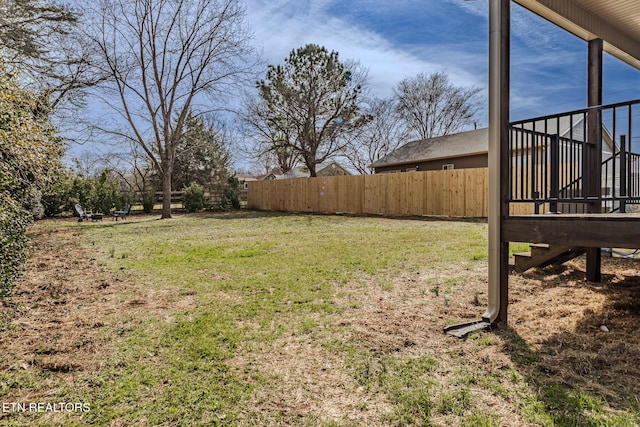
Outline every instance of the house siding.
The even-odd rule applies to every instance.
[[[442,170],[445,164],[453,164],[455,169],[481,168],[488,167],[488,153],[481,154],[452,158],[447,158],[432,160],[414,162],[401,165],[387,165],[375,168],[375,173],[377,174],[382,173],[414,171]]]

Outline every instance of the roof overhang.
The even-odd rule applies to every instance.
[[[604,50],[635,68],[640,69],[640,0],[513,0],[518,4],[577,36],[587,41],[599,38],[604,41]]]
[[[484,151],[480,151],[464,153],[428,158],[418,158],[409,160],[380,164],[374,163],[369,166],[372,168],[382,168],[398,166],[402,166],[411,164],[415,164],[434,161],[460,158],[481,155],[487,155],[489,151],[485,150]]]

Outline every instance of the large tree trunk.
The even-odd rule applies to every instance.
[[[171,173],[167,171],[163,175],[163,191],[162,214],[161,219],[167,219],[172,217],[171,212],[171,195],[172,191],[171,180]]]
[[[316,168],[317,164],[315,162],[315,153],[311,153],[311,155],[309,156],[305,156],[305,164],[307,167],[309,171],[309,176],[312,177],[316,177],[317,175]]]

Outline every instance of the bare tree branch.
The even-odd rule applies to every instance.
[[[445,73],[439,72],[428,75],[420,74],[414,77],[403,79],[394,89],[397,102],[397,112],[418,139],[426,139],[451,134],[462,130],[473,123],[476,114],[479,108],[479,102],[477,98],[480,88],[474,87],[467,88],[453,86]]]
[[[390,153],[401,145],[409,140],[410,132],[399,116],[395,113],[396,105],[393,99],[383,99],[375,98],[368,101],[363,113],[370,118],[354,140],[345,147],[343,154],[355,169],[362,174],[371,173],[370,165]]]
[[[177,150],[184,133],[184,125],[194,103],[205,96],[216,98],[250,77],[253,65],[249,60],[252,52],[247,42],[250,37],[244,26],[244,8],[238,0],[100,0],[99,5],[86,11],[93,19],[85,34],[92,41],[100,61],[96,63],[97,69],[109,74],[109,80],[100,86],[106,97],[114,95],[119,100],[113,113],[124,118],[126,128],[103,129],[114,134],[128,134],[128,138],[135,141],[161,174],[163,182],[163,218],[171,217],[170,203],[171,179]]]

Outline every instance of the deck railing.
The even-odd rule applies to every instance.
[[[640,205],[640,154],[633,152],[634,129],[640,126],[640,99],[621,103],[595,107],[510,123],[509,163],[510,177],[509,203],[533,204],[536,213],[631,212]]]

